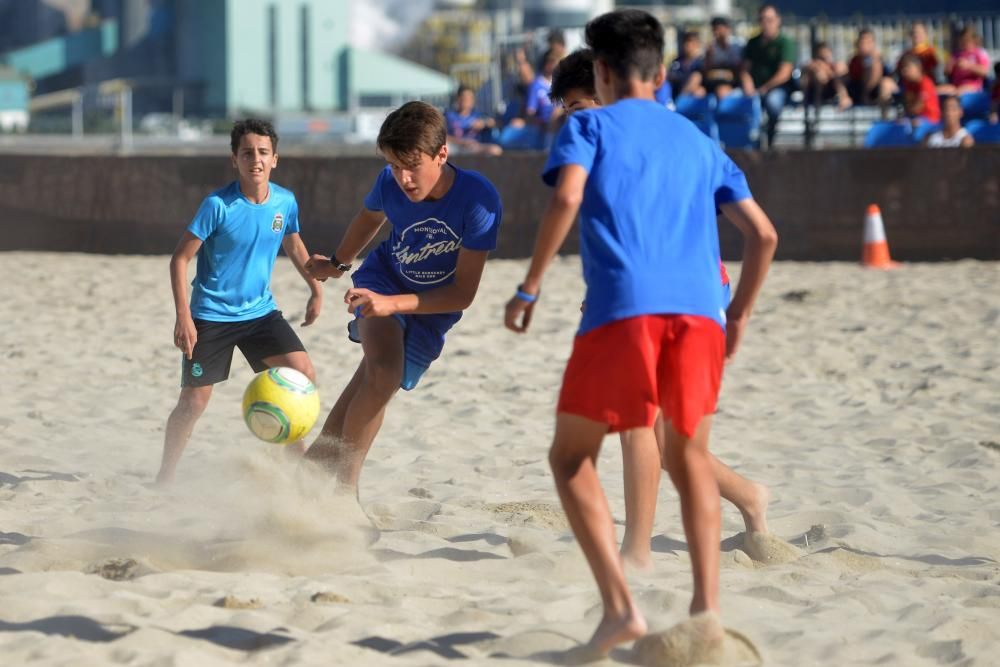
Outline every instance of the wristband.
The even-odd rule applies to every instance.
[[[331,254],[330,259],[332,265],[338,270],[342,272],[347,272],[352,268],[352,264],[345,264],[341,262],[337,258],[335,254]]]
[[[533,303],[537,301],[538,295],[534,295],[527,293],[523,291],[523,285],[519,285],[516,290],[515,294],[516,298],[517,298],[528,303]]]

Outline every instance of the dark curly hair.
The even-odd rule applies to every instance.
[[[233,126],[231,133],[231,150],[234,155],[237,153],[242,137],[248,134],[254,134],[262,136],[266,136],[271,139],[272,149],[276,153],[278,144],[278,136],[271,123],[260,119],[249,118],[242,120],[236,121]]]

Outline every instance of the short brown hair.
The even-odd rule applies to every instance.
[[[264,120],[252,118],[243,120],[239,120],[235,122],[231,131],[231,148],[233,155],[237,154],[241,141],[242,137],[248,134],[254,134],[262,136],[266,136],[270,138],[273,152],[277,152],[278,136],[273,126],[270,122]]]
[[[421,152],[434,157],[446,143],[447,138],[446,124],[443,114],[432,105],[419,101],[412,101],[406,103],[389,114],[382,124],[377,139],[377,149],[383,153],[390,152],[404,162],[415,163],[419,161]]]

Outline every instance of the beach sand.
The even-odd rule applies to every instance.
[[[523,261],[490,261],[477,302],[449,337],[445,352],[416,391],[396,397],[362,475],[361,509],[285,461],[277,447],[252,439],[239,417],[240,396],[252,373],[238,354],[230,381],[218,386],[169,490],[149,488],[160,458],[164,423],[178,393],[179,352],[171,346],[173,320],[166,257],[125,257],[5,253],[0,342],[0,664],[272,665],[556,664],[590,635],[601,613],[597,590],[563,517],[546,462],[555,402],[582,295],[578,258],[559,259],[551,272],[530,333],[520,338],[501,327],[502,306],[526,269]],[[871,272],[849,264],[776,263],[738,358],[727,370],[711,448],[725,463],[771,488],[770,524],[775,540],[744,543],[739,512],[723,505],[722,618],[732,638],[746,637],[770,665],[992,665],[1000,648],[1000,443],[999,263],[957,262]],[[691,573],[675,493],[664,479],[656,518],[651,572],[629,574],[633,589],[652,629],[660,632],[687,618]],[[325,415],[360,359],[360,348],[346,340],[342,285],[330,282],[318,324],[299,331],[315,362]],[[600,470],[619,531],[624,520],[620,447],[610,437],[601,455]],[[305,308],[306,291],[288,261],[278,261],[275,296],[296,327]],[[637,657],[624,646],[601,664],[625,663]]]

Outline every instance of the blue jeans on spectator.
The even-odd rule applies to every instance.
[[[788,91],[783,86],[769,90],[762,98],[762,105],[766,111],[767,119],[766,124],[767,144],[769,149],[773,145],[778,119],[788,99]]]

